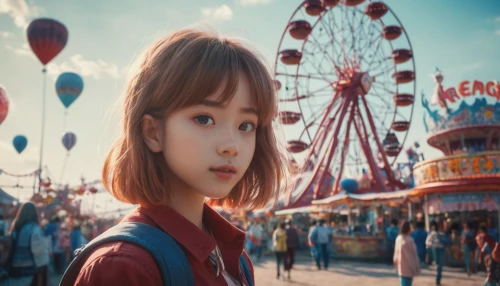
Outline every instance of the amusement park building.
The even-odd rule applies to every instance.
[[[495,82],[484,83],[477,81],[464,81],[459,84],[457,93],[454,87],[444,90],[445,95],[441,97],[442,110],[431,110],[428,101],[422,98],[422,103],[427,112],[424,117],[424,123],[428,136],[427,141],[429,145],[442,151],[445,155],[438,158],[417,163],[414,167],[415,187],[410,196],[422,196],[427,197],[429,214],[456,211],[475,211],[480,210],[497,211],[500,197],[500,103],[494,88]],[[485,87],[490,87],[489,91],[485,92]],[[448,107],[452,102],[455,107]],[[475,92],[478,96],[473,98]],[[464,96],[470,97],[465,100]]]
[[[499,203],[500,202],[500,89],[497,82],[465,81],[460,82],[457,87],[443,88],[441,84],[443,76],[438,72],[437,85],[431,104],[438,104],[442,107],[431,108],[428,101],[422,96],[422,104],[426,111],[424,115],[424,124],[428,134],[427,141],[429,145],[442,151],[444,155],[438,158],[416,163],[413,169],[415,188],[408,193],[409,197],[418,198],[424,202],[423,206],[428,228],[429,221],[436,219],[447,222],[447,227],[457,234],[461,231],[461,225],[471,219],[488,224],[489,231],[498,241],[498,232],[500,221]],[[460,245],[457,240],[450,249],[449,263],[461,261]]]

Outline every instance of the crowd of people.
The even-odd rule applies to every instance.
[[[391,247],[394,247],[392,258],[399,275],[402,286],[412,285],[412,281],[414,277],[419,275],[421,268],[425,268],[431,265],[436,265],[436,285],[441,285],[443,267],[445,263],[446,250],[452,244],[451,229],[445,228],[443,223],[432,221],[430,225],[430,232],[426,232],[424,222],[420,221],[413,224],[407,221],[403,221],[398,228],[397,224],[397,220],[393,220],[390,227],[386,230],[387,236]],[[488,233],[488,229],[486,223],[480,223],[477,221],[472,220],[464,224],[460,237],[460,241],[467,275],[470,276],[478,272],[479,266],[486,271],[487,275],[484,285],[487,286],[500,284],[500,249],[497,241],[493,236]],[[399,233],[395,238],[394,233]]]
[[[59,217],[54,215],[47,223],[43,223],[40,215],[34,203],[30,202],[26,202],[20,206],[15,217],[10,226],[5,237],[8,238],[8,254],[3,266],[0,266],[0,279],[1,285],[13,286],[18,285],[39,285],[41,286],[48,285],[48,277],[49,273],[54,273],[62,275],[73,258],[76,250],[84,245],[104,230],[97,227],[91,227],[89,224],[83,225],[74,219],[69,225]]]

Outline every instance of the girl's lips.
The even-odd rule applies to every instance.
[[[230,171],[225,171],[214,169],[209,170],[214,173],[217,177],[224,180],[228,180],[232,178],[235,173]]]

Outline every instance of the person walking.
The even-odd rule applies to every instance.
[[[316,249],[312,241],[311,242],[312,235],[318,224],[317,220],[313,219],[314,220],[311,220],[310,226],[307,238],[308,240],[308,244],[310,248],[310,254],[314,261],[316,261]]]
[[[416,224],[416,229],[412,232],[411,236],[416,244],[417,252],[419,259],[421,267],[425,267],[427,266],[426,261],[426,255],[427,251],[426,246],[427,231],[423,228],[425,228],[425,223],[422,221],[418,221]]]
[[[60,246],[60,224],[61,220],[58,216],[54,216],[46,226],[44,232],[45,236],[50,240],[52,251],[52,259],[53,271],[57,274],[63,274],[65,269],[64,254],[64,250]]]
[[[325,220],[320,218],[319,224],[314,230],[311,235],[311,241],[316,249],[316,253],[315,257],[316,263],[318,270],[321,270],[321,264],[320,262],[323,258],[324,268],[327,271],[329,262],[328,243],[330,243],[330,232],[326,226],[325,228]]]
[[[70,240],[71,260],[73,260],[75,256],[75,251],[85,245],[87,242],[81,230],[81,225],[77,223],[73,226],[73,230],[70,234]]]
[[[389,260],[392,260],[394,254],[395,245],[395,241],[398,235],[399,231],[398,224],[398,220],[396,219],[392,219],[389,227],[387,227],[386,232],[386,238],[388,242],[389,257],[388,255]],[[392,264],[392,261],[391,262],[388,264]]]
[[[486,224],[482,224],[479,228],[478,233],[476,236],[476,241],[478,245],[480,252],[480,262],[484,263],[487,274],[487,276],[483,285],[486,286],[494,286],[500,284],[500,264],[492,258],[492,253],[495,248],[496,243],[494,237],[488,233],[488,228]]]
[[[285,271],[287,271],[288,277],[286,278],[291,279],[291,270],[293,267],[295,260],[295,256],[296,250],[299,246],[300,244],[298,232],[296,228],[292,225],[292,221],[288,218],[285,222],[285,229],[287,236],[287,250],[285,258]]]
[[[477,244],[475,239],[476,233],[473,222],[470,221],[464,224],[464,228],[462,233],[461,240],[463,254],[466,267],[467,275],[470,276],[476,272],[476,264],[475,253],[477,248]]]
[[[393,263],[397,269],[400,280],[400,286],[412,286],[413,278],[420,273],[420,261],[417,250],[417,247],[413,239],[410,235],[411,230],[410,225],[408,221],[403,221],[400,232],[395,241],[395,248],[393,258]]]
[[[39,216],[35,205],[30,202],[26,202],[20,207],[9,231],[11,239],[11,248],[7,263],[7,267],[9,275],[6,285],[14,286],[37,285],[43,286],[47,284],[47,275],[49,260],[49,246],[42,230],[39,224]]]
[[[260,223],[256,222],[254,222],[249,228],[248,233],[249,231],[250,238],[253,245],[255,257],[256,257],[256,262],[259,262],[261,258],[262,254],[262,247],[263,233],[264,231]]]
[[[274,250],[276,256],[277,270],[277,274],[276,278],[278,279],[280,278],[280,274],[281,262],[284,261],[285,256],[287,251],[287,233],[284,228],[285,228],[285,224],[283,223],[279,223],[276,229],[273,233],[272,238]]]
[[[441,285],[442,271],[444,263],[445,255],[445,248],[450,242],[449,236],[440,230],[438,222],[434,221],[431,224],[431,231],[428,235],[426,241],[426,246],[431,249],[432,255],[437,267],[436,285]]]

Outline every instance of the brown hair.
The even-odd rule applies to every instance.
[[[404,235],[408,235],[410,232],[411,231],[410,224],[407,220],[404,220],[401,224],[400,234]]]
[[[18,210],[15,218],[12,223],[9,233],[12,234],[13,232],[17,232],[18,233],[26,223],[35,222],[39,225],[39,221],[38,212],[35,205],[31,202],[27,202],[23,204],[22,204]]]
[[[234,95],[238,86],[238,75],[242,72],[247,78],[250,84],[253,105],[257,109],[259,121],[257,127],[255,152],[249,168],[227,197],[209,201],[211,205],[235,208],[245,206],[251,208],[263,207],[272,199],[277,199],[281,181],[284,174],[282,157],[278,149],[272,123],[277,109],[277,95],[271,75],[257,54],[236,41],[219,37],[216,33],[189,29],[183,29],[159,40],[146,50],[137,72],[128,83],[123,108],[122,135],[115,143],[105,161],[102,174],[103,184],[110,193],[120,201],[145,206],[163,205],[168,199],[168,183],[166,174],[170,173],[162,153],[152,153],[144,142],[142,132],[142,118],[147,114],[163,121],[174,111],[197,104],[216,91],[224,83],[224,90],[219,100],[227,103]]]

